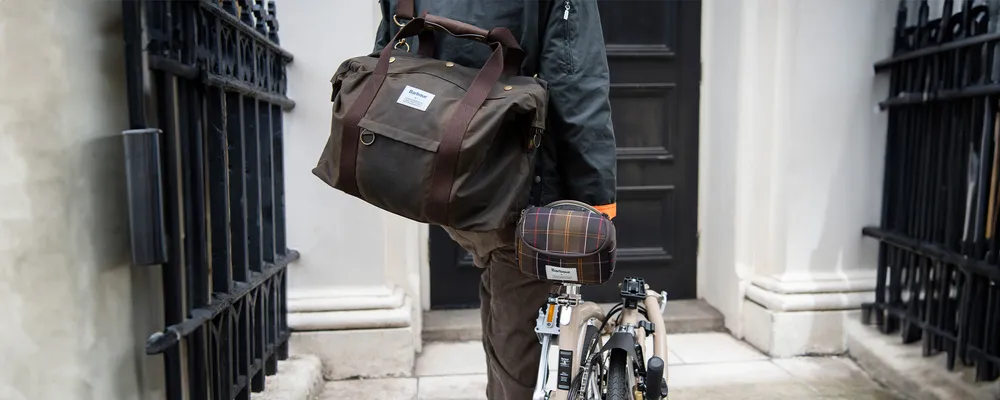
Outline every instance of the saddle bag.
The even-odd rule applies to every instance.
[[[515,222],[519,211],[527,206],[536,150],[545,127],[547,96],[544,80],[518,75],[525,54],[508,28],[496,28],[489,31],[462,22],[426,14],[408,21],[390,43],[403,43],[403,39],[418,36],[418,54],[387,46],[377,54],[352,58],[342,63],[332,79],[332,124],[330,136],[313,173],[328,185],[382,209],[412,220],[468,231],[490,231]],[[480,70],[434,58],[435,34],[446,34],[479,42],[492,48],[492,55]]]
[[[518,265],[522,273],[539,280],[586,285],[598,285],[607,281],[613,276],[616,263],[616,229],[610,218],[587,204],[568,200],[551,203],[543,207],[528,207],[523,213],[516,227]]]

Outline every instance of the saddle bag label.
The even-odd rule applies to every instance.
[[[569,390],[571,383],[571,365],[573,356],[573,352],[569,350],[564,350],[560,349],[558,357],[557,384],[558,389],[563,390]]]
[[[397,101],[397,103],[422,111],[426,111],[429,105],[434,99],[435,95],[423,90],[407,85],[404,89]]]
[[[545,266],[546,271],[546,275],[547,279],[552,280],[563,281],[567,281],[574,282],[579,280],[576,268],[566,268],[549,265]]]

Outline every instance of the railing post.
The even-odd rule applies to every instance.
[[[195,1],[123,0],[131,130],[124,132],[135,265],[162,265],[166,328],[150,336],[146,348],[147,354],[164,354],[167,399],[250,399],[250,393],[264,390],[265,376],[276,373],[278,360],[288,357],[286,267],[299,253],[288,249],[284,238],[283,175],[280,153],[283,133],[281,113],[295,106],[286,96],[284,73],[293,56],[278,45],[275,2],[199,0]],[[155,117],[151,119],[158,127],[147,126],[146,96],[154,96]]]

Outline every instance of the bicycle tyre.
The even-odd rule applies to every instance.
[[[597,346],[594,342],[599,340],[599,330],[595,325],[592,329],[588,327],[584,335],[583,347],[580,351],[582,352],[581,363],[586,363],[591,355],[591,350],[598,350]],[[567,396],[567,400],[586,400],[586,382],[582,382],[582,374],[578,372],[571,385],[571,388]],[[590,367],[592,370],[588,380],[599,379],[598,370],[600,357],[598,357]]]
[[[622,350],[614,350],[611,352],[608,369],[606,400],[633,400],[633,396],[632,389],[629,384],[629,379],[630,369],[628,363],[628,354]]]

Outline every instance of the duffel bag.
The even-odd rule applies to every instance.
[[[419,55],[387,46],[378,54],[348,59],[341,65],[333,78],[333,113],[331,134],[313,173],[329,185],[387,211],[417,221],[468,231],[490,231],[514,222],[518,212],[527,205],[534,165],[535,151],[545,127],[547,96],[545,83],[537,78],[518,75],[524,54],[511,32],[505,28],[486,30],[446,18],[426,14],[407,22],[390,43],[397,43],[406,38],[418,36]],[[480,42],[493,48],[492,54],[481,70],[433,58],[434,36],[437,32]]]

